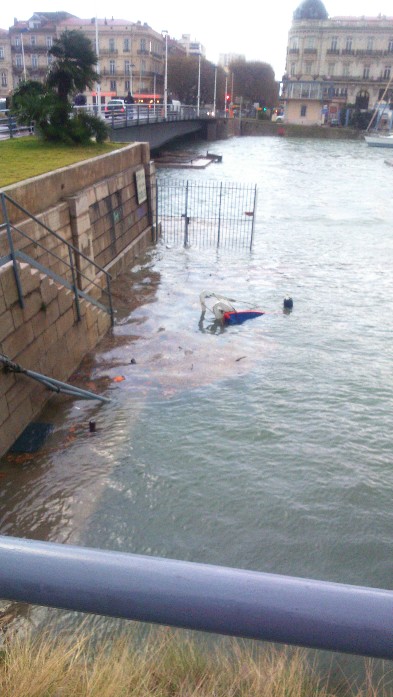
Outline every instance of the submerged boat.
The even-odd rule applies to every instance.
[[[248,320],[264,315],[266,313],[258,308],[253,308],[245,310],[237,308],[235,304],[242,304],[243,302],[223,296],[214,292],[204,291],[200,295],[200,299],[202,310],[202,320],[207,310],[214,315],[215,319],[225,324],[241,324]]]

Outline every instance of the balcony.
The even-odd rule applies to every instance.
[[[118,51],[117,49],[101,48],[99,50],[99,54],[100,56],[107,55],[118,55]]]
[[[304,50],[304,54],[311,55],[317,55],[317,49],[315,48],[305,48]]]
[[[292,55],[297,54],[299,54],[299,48],[289,48],[288,51],[288,53]]]
[[[329,55],[338,55],[340,54],[340,50],[339,49],[329,48],[331,49],[327,49],[326,54]]]
[[[382,50],[375,50],[367,49],[361,50],[363,49],[357,49],[355,54],[356,56],[373,57],[377,57],[382,56],[386,53]]]

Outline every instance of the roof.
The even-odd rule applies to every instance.
[[[303,1],[294,12],[293,17],[294,20],[302,20],[306,19],[311,20],[323,20],[328,19],[328,14],[322,0],[303,0]]]

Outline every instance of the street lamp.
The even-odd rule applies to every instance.
[[[133,94],[133,74],[132,69],[136,67],[135,64],[131,63],[130,64],[130,91],[132,96]]]
[[[23,32],[26,32],[27,30],[26,28],[24,31],[23,29],[20,35],[21,39],[22,59],[23,69],[24,79],[25,83],[27,79],[26,71],[25,54],[24,49]]]
[[[213,114],[215,117],[216,113],[216,103],[217,85],[217,64],[215,67],[214,86],[214,90],[213,109]]]
[[[197,106],[197,117],[199,117],[200,107],[200,91],[201,71],[201,55],[199,52],[198,71],[198,87]]]
[[[96,14],[95,21],[95,33],[96,49],[97,61],[96,70],[98,78],[96,84],[96,105],[97,107],[96,112],[99,116],[101,112],[101,104],[100,81],[100,72],[99,49],[98,23],[97,16]]]
[[[162,33],[165,37],[165,62],[164,85],[164,118],[167,119],[168,92],[167,77],[168,77],[167,73],[168,67],[168,30],[162,30]]]

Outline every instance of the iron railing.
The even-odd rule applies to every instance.
[[[8,244],[9,253],[0,257],[0,267],[12,260],[20,307],[24,308],[24,297],[19,266],[20,260],[32,266],[73,292],[74,296],[78,322],[81,318],[80,309],[80,299],[82,298],[110,314],[113,325],[114,315],[110,283],[111,277],[108,272],[32,214],[6,194],[0,193],[3,222],[0,226],[0,234],[5,231]],[[34,222],[62,244],[67,251],[68,260],[60,256],[16,225],[11,222],[8,212],[7,204],[11,204],[25,214],[26,218]],[[39,248],[64,268],[64,273],[58,273],[46,265],[19,249],[14,239],[17,235],[33,244],[35,248]],[[90,268],[93,267],[95,277],[103,276],[105,280],[105,286],[98,283],[81,270],[80,259],[85,260]],[[82,280],[90,289],[90,293],[81,289]],[[93,290],[97,293],[97,299],[92,294]]]
[[[2,536],[0,540],[0,597],[7,600],[28,602],[33,604],[228,635],[393,660],[393,591],[347,585],[181,561],[71,546]]]
[[[166,179],[157,179],[156,230],[160,229],[164,241],[170,244],[182,244],[186,247],[193,245],[200,247],[222,247],[235,249],[244,248],[252,248],[254,233],[257,187],[253,185],[207,181],[202,182],[183,180],[177,181]]]

